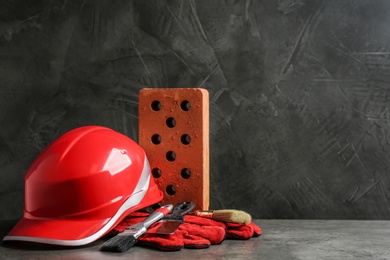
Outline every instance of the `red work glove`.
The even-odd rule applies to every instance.
[[[239,240],[249,239],[253,237],[257,237],[261,235],[262,233],[261,228],[252,222],[246,225],[247,224],[241,224],[229,222],[225,223],[227,227],[227,238],[230,239],[241,239]]]
[[[167,235],[152,233],[151,230],[153,227],[150,228],[147,233],[138,239],[137,245],[153,247],[166,251],[175,251],[184,248],[189,248],[198,249],[207,248],[213,244],[220,244],[226,238],[226,226],[224,223],[200,217],[186,215],[183,222],[179,227],[174,234]],[[122,232],[126,227],[143,221],[150,214],[140,212],[136,212],[131,214],[115,227],[112,233],[116,234]]]

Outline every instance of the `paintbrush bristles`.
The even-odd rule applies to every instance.
[[[251,216],[247,213],[243,211],[237,210],[232,210],[227,209],[223,210],[214,210],[212,219],[224,222],[231,222],[243,224],[249,224],[251,221]]]
[[[220,210],[200,211],[196,211],[194,215],[212,219],[223,222],[230,222],[242,224],[248,224],[250,223],[252,219],[250,215],[244,211],[231,209],[223,209],[225,210]]]
[[[102,246],[100,250],[102,251],[111,252],[124,252],[129,250],[137,241],[132,235],[120,235],[120,234],[113,237],[111,238],[105,242]]]

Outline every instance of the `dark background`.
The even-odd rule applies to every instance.
[[[13,219],[21,217],[23,206],[23,177],[33,159],[55,138],[75,127],[94,124],[108,126],[138,141],[138,93],[141,88],[186,87],[200,87],[208,89],[210,96],[210,127],[211,209],[234,208],[247,211],[257,218],[384,219],[390,219],[390,194],[389,163],[390,139],[390,85],[390,2],[385,0],[372,1],[354,0],[235,0],[183,0],[169,1],[121,0],[117,1],[71,0],[1,0],[0,8],[0,219]]]

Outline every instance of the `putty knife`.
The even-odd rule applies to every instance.
[[[167,215],[158,222],[157,222],[152,226],[148,232],[150,233],[161,234],[173,234],[178,228],[183,221],[184,219],[184,215],[192,211],[195,206],[195,203],[191,202],[183,201],[185,202],[180,202],[176,204],[171,213]]]

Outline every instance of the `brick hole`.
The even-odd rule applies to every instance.
[[[176,159],[176,153],[172,151],[168,151],[166,154],[166,159],[171,162],[175,161]]]
[[[157,111],[161,110],[161,108],[162,106],[160,101],[156,100],[154,100],[151,104],[151,106],[152,110]]]
[[[152,170],[152,174],[154,178],[158,178],[161,177],[162,173],[162,172],[159,168],[155,168],[153,169]]]
[[[181,102],[180,106],[183,111],[189,111],[191,107],[191,103],[187,100],[185,100]]]
[[[166,192],[168,195],[172,195],[171,196],[176,194],[176,187],[173,185],[168,185],[166,188]]]
[[[181,141],[184,145],[188,145],[191,141],[191,137],[187,134],[185,134],[181,136]]]
[[[172,117],[168,117],[170,118],[167,118],[166,123],[166,125],[170,128],[172,128],[176,126],[176,119]]]
[[[187,168],[185,168],[181,170],[181,177],[185,179],[187,179],[191,177],[191,171]]]
[[[160,144],[162,140],[161,136],[158,134],[154,134],[151,139],[152,143],[158,145],[156,144]]]

